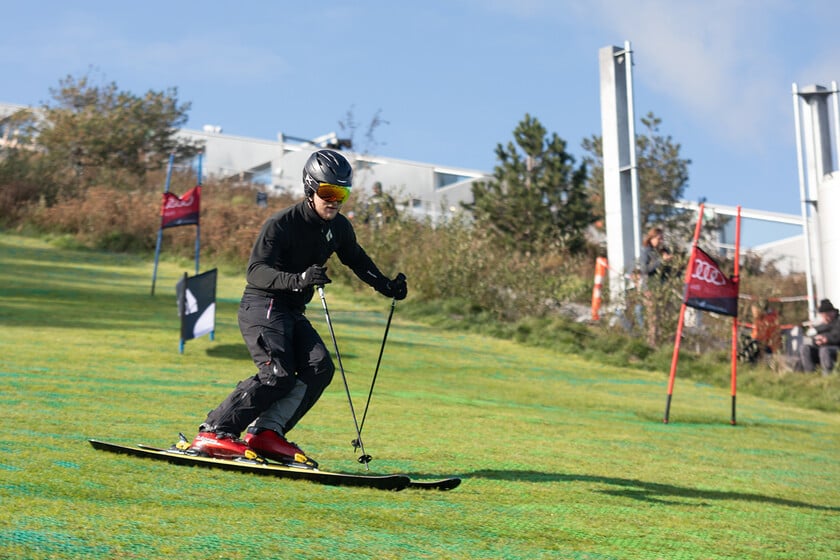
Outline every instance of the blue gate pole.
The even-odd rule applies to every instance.
[[[161,214],[161,226],[158,232],[156,245],[154,265],[151,289],[151,295],[154,296],[156,279],[158,267],[159,257],[162,241],[163,217]],[[170,154],[169,159],[164,193],[168,193],[170,186],[171,175],[174,161],[174,152]]]
[[[186,304],[188,288],[188,274],[185,272],[182,280],[183,284],[183,291],[180,295],[179,302],[178,300],[179,307],[178,311],[179,313],[180,325],[179,330],[180,334],[179,349],[180,354],[184,354],[185,340],[183,336],[184,324],[184,320],[186,312]]]
[[[200,255],[200,207],[198,221],[196,225],[195,259],[195,274],[198,275],[200,267],[199,265]],[[197,184],[200,188],[202,185],[202,166],[203,152],[199,152],[198,157]]]

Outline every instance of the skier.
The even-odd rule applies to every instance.
[[[271,216],[264,224],[252,250],[246,274],[246,284],[238,313],[239,327],[259,373],[242,381],[218,407],[210,412],[190,446],[195,452],[225,459],[241,456],[249,449],[265,457],[287,463],[294,462],[318,466],[298,447],[284,437],[312,407],[332,380],[335,368],[327,347],[304,314],[306,305],[313,297],[315,288],[331,282],[325,263],[333,253],[362,280],[384,296],[401,300],[407,296],[407,285],[403,274],[391,279],[383,275],[357,241],[350,221],[340,213],[341,206],[351,192],[352,167],[342,154],[331,150],[318,150],[308,158],[303,169],[304,200]],[[238,438],[247,427],[244,441]]]

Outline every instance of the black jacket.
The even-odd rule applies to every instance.
[[[659,250],[651,246],[647,245],[641,248],[640,260],[639,267],[644,277],[648,278],[659,276],[661,281],[665,281],[671,276],[672,272],[671,266],[662,259],[662,254],[668,252],[666,249]]]
[[[825,336],[827,341],[825,345],[836,346],[840,346],[840,315],[835,315],[832,321],[815,326],[817,333]]]
[[[339,214],[331,221],[322,220],[305,199],[299,203],[276,213],[265,222],[252,250],[247,271],[245,293],[271,297],[288,308],[300,310],[313,298],[314,287],[302,288],[300,274],[312,265],[324,265],[333,253],[362,280],[376,289],[381,289],[388,280],[380,271],[358,243],[352,225],[344,215]]]

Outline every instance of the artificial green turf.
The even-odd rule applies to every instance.
[[[209,410],[253,369],[238,333],[235,314],[243,278],[219,275],[216,337],[189,341],[180,355],[174,285],[192,264],[161,263],[155,297],[150,296],[152,264],[136,257],[59,249],[38,240],[0,233],[0,508],[0,558],[348,558],[802,559],[840,557],[840,416],[739,395],[737,426],[729,426],[729,392],[677,378],[670,424],[662,424],[667,373],[621,369],[504,341],[441,331],[401,319],[398,305],[363,434],[373,473],[405,472],[417,477],[464,476],[462,487],[447,493],[410,490],[398,493],[326,486],[173,465],[94,451],[86,442],[91,437],[122,443],[170,444],[181,430],[190,436]],[[326,295],[358,414],[363,409],[387,317],[388,301],[330,284]],[[350,444],[355,434],[339,373],[319,404],[290,435],[330,470],[363,471]],[[308,313],[330,345],[320,301],[316,298]]]

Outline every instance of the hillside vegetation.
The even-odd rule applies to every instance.
[[[617,318],[608,312],[598,324],[580,323],[581,316],[587,318],[593,283],[594,255],[584,254],[573,256],[555,247],[536,254],[501,249],[479,229],[458,218],[436,225],[403,217],[381,229],[356,222],[358,239],[386,274],[406,273],[411,291],[401,313],[438,328],[468,331],[576,354],[611,365],[628,365],[662,373],[669,372],[682,287],[678,276],[659,288],[657,297],[663,302],[661,342],[652,348],[645,340],[646,325],[632,327],[632,293],[629,310]],[[153,174],[135,188],[93,187],[50,205],[36,202],[15,206],[14,231],[47,238],[62,247],[98,249],[152,259],[160,220],[158,213],[160,194],[156,181],[164,178]],[[218,267],[234,275],[242,275],[253,243],[264,220],[273,212],[298,200],[296,196],[272,198],[270,208],[256,206],[254,186],[211,181],[203,186],[201,229],[201,267]],[[739,390],[823,410],[840,411],[840,377],[796,374],[779,361],[774,366],[739,364]],[[686,329],[681,346],[679,375],[721,387],[729,387],[731,319],[705,314],[702,329]],[[742,269],[742,293],[777,296],[798,292],[802,278],[782,275],[749,259]],[[163,258],[194,258],[195,227],[164,229],[162,252]],[[329,264],[329,276],[355,290],[367,290],[336,258]],[[171,192],[183,193],[194,185],[195,176],[190,172],[173,174]],[[805,316],[804,304],[787,304],[781,310],[781,322],[795,323]],[[365,207],[365,195],[353,195],[343,211],[350,216]],[[749,300],[743,300],[740,312],[743,322],[749,315]]]

